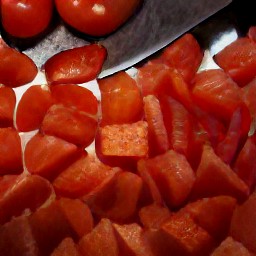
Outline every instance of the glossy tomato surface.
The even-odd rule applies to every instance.
[[[51,20],[53,11],[53,0],[25,0],[27,1],[21,0],[1,0],[1,10],[2,24],[6,32],[11,35],[15,37],[22,38],[26,38],[35,36],[39,34],[45,30],[49,24]]]
[[[56,7],[60,15],[66,23],[79,31],[92,36],[103,36],[108,34],[114,31],[128,19],[134,12],[139,5],[141,1],[139,0],[102,0],[98,1],[92,0],[93,1],[84,0],[80,1],[66,0],[68,1],[60,0],[55,0]]]

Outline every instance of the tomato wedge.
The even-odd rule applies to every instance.
[[[77,246],[72,238],[66,237],[68,238],[63,239],[61,243],[55,249],[51,254],[50,256],[66,256],[64,255],[71,256],[78,256],[80,255],[78,250]]]
[[[44,65],[45,72],[47,80],[49,84],[68,84],[72,83],[76,84],[83,83],[87,82],[96,78],[98,74],[101,70],[102,66],[107,54],[106,50],[102,45],[92,44],[81,47],[70,49],[59,53],[55,55],[48,59]]]

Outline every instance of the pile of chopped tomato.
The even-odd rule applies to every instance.
[[[213,57],[221,69],[198,71],[204,54],[193,34],[186,34],[167,47],[157,59],[152,59],[138,69],[137,78],[132,78],[125,72],[120,72],[110,77],[98,80],[101,97],[100,103],[91,91],[77,84],[94,79],[99,72],[106,56],[106,50],[97,44],[67,51],[54,56],[44,64],[48,85],[33,85],[28,88],[17,104],[13,88],[32,81],[36,74],[36,68],[29,58],[0,43],[0,56],[9,56],[0,63],[0,121],[0,256],[22,255],[41,256],[57,256],[61,255],[78,256],[167,256],[171,255],[186,256],[256,255],[256,140],[255,134],[256,112],[256,53],[255,30],[252,26],[247,37],[237,39]],[[95,153],[85,151],[95,141]],[[31,137],[26,141],[22,140],[22,135],[29,133]]]

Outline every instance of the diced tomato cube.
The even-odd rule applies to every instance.
[[[13,217],[21,215],[25,210],[29,210],[33,212],[34,211],[45,203],[49,199],[52,194],[53,190],[51,185],[48,181],[41,177],[35,175],[31,176],[22,175],[11,178],[6,178],[9,180],[13,180],[8,186],[5,191],[5,192],[0,199],[0,225],[8,221]]]
[[[160,58],[169,66],[178,70],[184,78],[187,83],[191,83],[191,82],[195,75],[202,61],[203,57],[203,52],[200,47],[197,41],[192,34],[187,33],[183,36],[165,48]]]
[[[236,241],[231,237],[227,237],[213,252],[211,255],[212,256],[252,256],[252,255],[242,243]]]
[[[119,250],[116,236],[114,232],[114,229],[110,220],[108,219],[102,218],[104,219],[101,219],[97,226],[88,234],[81,238],[79,242],[79,251],[80,251],[82,255],[104,256],[118,256],[119,254]]]
[[[26,255],[35,256],[41,255],[39,253],[39,249],[34,238],[27,216],[21,216],[14,219],[4,225],[0,227],[0,255],[3,256]]]
[[[41,130],[44,134],[55,136],[74,144],[80,146],[88,147],[93,141],[95,137],[97,126],[97,120],[80,111],[80,113],[74,109],[60,105],[53,105],[49,109],[44,118],[42,123]]]
[[[238,107],[241,102],[241,97],[240,88],[233,82],[229,76],[225,74],[223,70],[217,69],[213,69],[200,72],[195,77],[195,83],[192,92],[193,97],[197,105],[207,112],[225,121],[229,121],[234,111]]]
[[[50,256],[80,256],[80,254],[78,250],[77,246],[74,242],[73,239],[68,237],[68,238],[63,239],[61,243],[58,246],[53,252]]]
[[[0,200],[3,197],[8,190],[9,189],[17,182],[15,181],[18,181],[21,176],[19,175],[6,175],[4,176],[0,176]]]
[[[97,155],[101,161],[112,166],[120,166],[127,167],[131,166],[133,167],[137,160],[148,156],[148,123],[144,121],[140,121],[135,123],[129,124],[109,125],[99,128],[98,133],[96,137],[96,151]]]
[[[130,224],[124,225],[113,224],[115,230],[118,238],[119,245],[120,251],[120,255],[129,255],[148,256],[153,256],[153,254],[150,248],[148,243],[146,241],[143,236],[143,229],[138,224],[134,223]]]
[[[164,222],[171,216],[171,214],[170,210],[166,207],[155,203],[144,207],[140,209],[139,213],[140,221],[142,224],[144,228],[155,229],[159,229]]]
[[[256,152],[256,146],[253,141],[253,137],[249,137],[246,142],[244,146],[240,152],[236,160],[233,168],[234,170],[241,179],[247,184],[251,191],[253,190],[256,184],[256,164],[255,160]]]
[[[230,226],[232,215],[234,210],[236,206],[236,199],[232,197],[226,196],[216,196],[218,197],[206,198],[202,199],[195,202],[190,203],[180,210],[179,214],[189,214],[192,218],[198,225],[204,229],[212,236],[219,241],[222,241],[228,234]]]
[[[69,197],[74,198],[82,197],[96,189],[106,180],[114,176],[118,170],[110,167],[102,163],[93,155],[83,155],[82,157],[72,164],[66,169],[54,180],[53,185],[57,195]]]
[[[55,178],[59,173],[61,169],[62,171],[66,167],[77,158],[78,151],[76,146],[61,139],[54,137],[55,136],[43,135],[38,133],[33,137],[31,139],[27,144],[25,148],[24,157],[25,165],[28,171],[33,174],[37,174],[46,178],[51,179]]]
[[[251,26],[248,31],[247,36],[252,40],[255,42],[256,42],[256,26]]]
[[[205,145],[203,151],[201,161],[197,170],[196,175],[196,180],[193,189],[192,198],[200,198],[217,196],[222,195],[228,195],[233,197],[239,200],[239,201],[244,200],[248,197],[249,193],[249,189],[247,185],[238,177],[236,173],[217,156],[209,145]]]
[[[92,115],[96,115],[98,111],[98,100],[90,90],[84,87],[79,86],[75,84],[65,84],[63,85],[55,85],[51,86],[51,90],[52,96],[57,104],[62,104],[67,107],[75,108],[79,111],[82,111]]]
[[[21,141],[18,133],[15,129],[8,127],[10,128],[0,128],[0,175],[11,174],[18,174],[22,172],[23,168],[22,160],[22,156]]]
[[[87,202],[93,213],[100,217],[109,218],[110,220],[122,223],[129,221],[134,218],[137,211],[137,207],[142,190],[142,182],[141,178],[137,175],[133,173],[129,172],[119,172],[116,176],[112,182],[110,182],[100,190],[92,196],[85,197],[85,201]],[[130,188],[132,183],[132,189]]]
[[[147,95],[149,96],[144,97],[144,107],[145,117],[148,124],[149,142],[149,156],[153,156],[165,153],[169,148],[169,144],[168,137],[163,118],[163,114],[161,110],[160,104],[156,96],[152,95]]]
[[[193,186],[195,179],[195,175],[192,169],[184,156],[172,150],[170,150],[163,154],[150,159],[143,159],[139,161],[138,165],[138,169],[145,169],[152,177],[156,183],[159,190],[167,205],[173,208],[181,206],[185,202],[189,195]]]
[[[254,194],[251,194],[247,201],[246,201],[241,205],[237,206],[235,210],[231,221],[230,234],[234,239],[242,243],[246,248],[250,250],[254,253],[256,253],[256,242],[255,244],[256,236],[256,217],[255,213],[256,205],[256,192],[252,193]]]
[[[48,109],[53,103],[53,100],[48,86],[44,85],[42,86],[37,85],[29,87],[26,91],[22,96],[17,108],[16,115],[16,125],[18,130],[24,132],[31,131],[39,128]]]
[[[16,97],[13,89],[2,85],[0,85],[0,127],[12,127],[13,125],[13,118],[16,101]]]
[[[218,65],[225,70],[225,71],[238,85],[243,86],[247,85],[256,75],[256,43],[252,40],[248,38],[239,38],[226,47],[215,56],[215,60]]]
[[[130,77],[126,72],[120,72],[112,76],[98,81],[99,86],[101,93],[101,101],[102,121],[102,125],[111,124],[121,124],[137,122],[141,119],[143,110],[143,103],[141,94],[139,89],[136,84],[135,80]]]
[[[102,66],[107,54],[106,50],[103,46],[96,44],[88,45],[76,48],[66,50],[55,55],[48,59],[44,65],[45,72],[47,80],[49,84],[68,84],[72,83],[76,84],[83,83],[87,82],[96,78],[98,74],[101,70]]]

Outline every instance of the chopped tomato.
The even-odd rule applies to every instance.
[[[178,207],[184,204],[190,193],[194,183],[195,179],[195,175],[192,169],[184,156],[172,150],[170,150],[163,154],[150,159],[141,159],[137,167],[141,168],[145,168],[155,181],[158,188],[167,205],[172,208]]]
[[[243,86],[247,85],[251,80],[255,78],[256,74],[256,43],[248,38],[239,38],[226,47],[215,56],[215,60],[218,65],[225,70],[225,71],[238,85]]]
[[[169,148],[169,144],[168,137],[163,118],[163,114],[161,110],[160,104],[156,96],[152,95],[147,95],[149,96],[144,97],[144,106],[145,118],[148,124],[149,142],[149,155],[152,156],[165,153]]]
[[[35,130],[39,128],[48,109],[53,103],[53,100],[48,86],[44,85],[42,86],[36,85],[29,87],[26,91],[22,96],[21,100],[19,102],[16,113],[16,125],[18,130],[24,132]]]
[[[55,178],[59,173],[61,171],[76,159],[79,152],[78,151],[76,146],[61,139],[57,138],[53,136],[46,135],[42,135],[38,133],[33,137],[30,140],[25,147],[24,158],[25,165],[28,171],[33,174],[37,174],[46,178],[51,179]]]
[[[97,126],[97,120],[83,112],[79,112],[72,108],[67,107],[60,105],[52,105],[49,109],[44,118],[41,127],[41,131],[45,134],[52,135],[60,138],[76,145],[86,147],[90,145],[93,141],[95,137]]]
[[[234,111],[239,105],[241,101],[241,95],[240,88],[233,82],[229,76],[224,73],[224,71],[217,69],[209,70],[203,71],[199,73],[195,76],[195,83],[192,91],[192,95],[197,105],[207,112],[225,121],[229,121]]]
[[[117,240],[116,235],[114,229],[110,220],[105,218],[102,218],[95,228],[88,234],[84,236],[83,236],[79,242],[79,251],[80,251],[82,255],[104,256],[118,256],[119,254],[119,249]]]
[[[12,127],[13,125],[13,119],[14,111],[16,103],[16,97],[13,89],[8,87],[2,86],[0,84],[0,127]]]
[[[27,56],[26,55],[21,53],[16,50],[11,48],[5,44],[5,43],[1,38],[0,41],[0,60],[1,58],[0,67],[0,84],[3,84],[10,87],[17,87],[26,84],[30,82],[34,79],[37,74],[38,71],[36,66],[32,60]]]
[[[59,53],[55,55],[48,59],[44,65],[45,72],[47,80],[49,84],[68,84],[73,83],[78,84],[87,82],[96,78],[98,74],[101,70],[103,63],[106,57],[106,49],[102,46],[96,44],[92,44],[81,47],[70,49]]]
[[[203,57],[203,52],[200,47],[197,41],[192,34],[186,34],[165,48],[160,58],[169,66],[178,70],[184,78],[186,82],[190,84],[196,73],[202,61]]]
[[[58,104],[62,104],[67,107],[75,108],[79,111],[82,111],[92,115],[96,115],[98,111],[98,103],[97,99],[94,95],[89,89],[73,84],[68,84],[60,85],[62,84],[58,85],[55,85],[50,87],[52,95],[57,105]]]
[[[4,176],[0,176],[0,200],[4,197],[5,193],[17,182],[15,181],[18,181],[20,177],[19,175],[6,175]]]
[[[12,128],[0,128],[0,175],[21,173],[23,169],[22,158],[21,141],[18,132]]]
[[[252,40],[255,42],[256,42],[256,26],[251,26],[249,29],[247,36]]]
[[[55,190],[58,196],[59,195],[74,198],[83,196],[91,192],[101,185],[105,180],[110,178],[110,177],[114,176],[117,170],[101,163],[95,156],[91,155],[83,155],[82,157],[72,164],[66,169],[54,180],[53,185]]]
[[[51,195],[53,190],[51,185],[48,181],[41,177],[35,175],[31,176],[21,175],[17,178],[15,177],[13,182],[9,186],[6,190],[4,194],[0,199],[0,225],[10,220],[12,217],[21,215],[28,208],[30,211],[34,211],[42,205],[47,201]]]
[[[140,120],[142,116],[143,104],[142,97],[136,83],[126,72],[120,72],[112,76],[98,81],[99,86],[101,93],[101,99],[102,121],[102,125],[109,124],[119,124],[130,123],[135,122]]]
[[[203,151],[200,163],[196,173],[196,180],[193,189],[192,198],[200,198],[217,196],[222,195],[228,195],[234,197],[240,201],[244,200],[248,197],[249,193],[249,189],[247,185],[238,177],[236,173],[217,156],[209,145],[205,145]]]
[[[50,256],[78,256],[80,255],[78,250],[77,246],[72,238],[66,237],[68,238],[63,239],[61,243],[55,249],[51,254]]]

